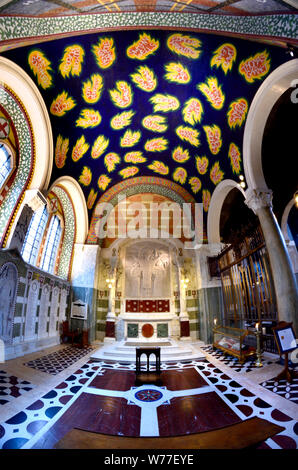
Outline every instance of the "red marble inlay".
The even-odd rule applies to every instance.
[[[142,328],[142,334],[145,338],[149,338],[153,336],[154,330],[153,326],[152,325],[148,323],[149,324],[144,324]]]
[[[283,449],[296,449],[296,442],[291,437],[283,435],[276,435],[278,436],[273,436],[272,439],[274,441]]]
[[[181,337],[188,337],[190,334],[190,330],[189,321],[181,321],[180,324],[180,333]]]
[[[200,374],[193,368],[181,370],[170,370],[162,372],[160,377],[163,385],[169,390],[185,390],[197,388],[208,385],[208,384]]]
[[[135,373],[132,371],[117,371],[109,369],[106,369],[103,375],[97,375],[92,381],[89,386],[101,389],[109,390],[124,391],[128,391],[131,387],[135,385]]]
[[[216,429],[240,422],[241,420],[227,404],[214,392],[191,396],[173,398],[170,405],[162,405],[157,408],[160,436],[170,436],[204,432]]]
[[[237,405],[237,407],[246,417],[250,416],[253,412],[253,410],[250,406],[244,405]]]
[[[292,418],[286,415],[282,412],[276,409],[274,409],[271,414],[272,418],[278,421],[283,422],[291,421]]]
[[[105,333],[106,337],[113,338],[115,337],[115,322],[112,322],[106,321],[106,328]]]

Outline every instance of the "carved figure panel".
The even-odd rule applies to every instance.
[[[6,263],[0,270],[0,338],[6,343],[12,342],[13,319],[16,299],[17,289],[17,283],[18,275],[17,268],[11,263]]]
[[[125,260],[125,296],[128,298],[162,298],[170,296],[170,259],[169,250],[162,244],[158,242],[146,241],[134,244],[126,249]]]

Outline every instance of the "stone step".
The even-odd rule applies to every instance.
[[[120,362],[135,363],[136,357],[136,348],[131,346],[126,346],[123,341],[104,345],[93,353],[89,358],[93,360],[110,360]],[[202,353],[190,344],[171,341],[171,346],[161,346],[161,362],[171,362],[177,360],[189,360],[202,358]],[[156,360],[154,355],[152,354],[149,359],[149,363],[155,363]],[[147,357],[143,354],[141,358],[141,363],[144,364],[147,362]],[[150,346],[147,343],[146,346]]]

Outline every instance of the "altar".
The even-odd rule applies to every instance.
[[[181,261],[176,258],[180,256],[175,246],[171,246],[167,240],[132,240],[123,245],[119,260],[121,260],[121,269],[117,271],[113,263],[114,269],[108,274],[109,296],[109,309],[107,314],[104,343],[123,342],[125,346],[152,346],[169,345],[169,342],[179,340],[190,341],[190,334],[189,317],[186,309],[185,294],[185,286],[181,288]],[[116,296],[118,305],[116,311]],[[117,277],[116,273],[123,273]]]
[[[171,303],[170,299],[126,299],[124,302],[124,311],[117,317],[116,334],[116,339],[120,340],[124,339],[128,344],[148,343],[148,345],[167,340],[171,338],[176,339],[179,334],[179,323],[177,315],[171,309]]]

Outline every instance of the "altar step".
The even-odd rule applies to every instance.
[[[111,360],[123,363],[128,363],[135,362],[136,358],[136,346],[129,345],[123,341],[111,343],[113,344],[104,345],[93,353],[90,357],[90,359],[100,361]],[[199,350],[191,343],[187,343],[170,340],[168,345],[164,345],[156,343],[153,345],[161,347],[161,362],[169,362],[179,360],[192,360],[205,358]],[[153,343],[147,342],[145,343],[137,343],[137,346],[142,347],[151,347]],[[148,361],[144,354],[141,359],[141,363],[144,364]],[[151,354],[150,363],[155,363],[155,356]]]

